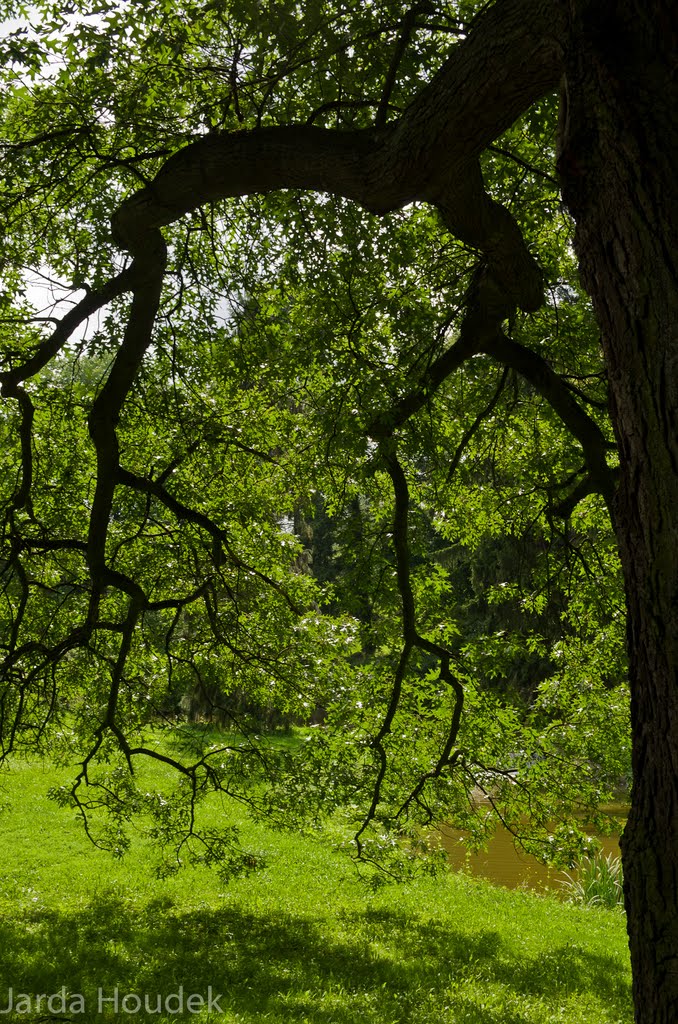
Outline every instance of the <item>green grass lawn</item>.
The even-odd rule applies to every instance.
[[[602,910],[577,908],[524,892],[510,892],[459,874],[371,891],[359,880],[349,859],[310,840],[273,833],[237,815],[249,845],[265,853],[267,868],[226,884],[206,869],[190,869],[164,881],[154,877],[149,851],[138,843],[121,862],[90,846],[72,812],[57,807],[44,794],[60,778],[55,770],[20,764],[3,774],[11,807],[0,814],[0,1012],[8,1008],[8,989],[13,988],[14,1010],[0,1018],[17,1022],[38,1020],[195,1022],[312,1022],[316,1024],[425,1024],[631,1024],[630,977],[623,915]],[[184,1015],[171,1000],[167,1012],[136,1012],[135,994],[148,997],[151,1010],[183,985]],[[187,1012],[187,995],[208,995],[209,985],[222,1010]],[[60,1003],[38,1005],[37,995],[58,993],[64,985],[68,996],[82,995],[61,1013]],[[98,996],[112,1000],[118,987],[118,1013],[110,1001],[99,1007]]]

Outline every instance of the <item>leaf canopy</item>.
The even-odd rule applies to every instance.
[[[485,196],[503,225],[516,225],[543,275],[545,302],[530,312],[497,297],[492,253],[452,224],[445,202],[414,201],[374,214],[337,189],[243,188],[162,223],[166,254],[154,293],[141,249],[130,259],[111,225],[125,200],[147,194],[190,148],[227,137],[248,144],[269,127],[312,125],[330,131],[338,148],[359,135],[370,147],[394,129],[482,27],[481,3],[188,3],[43,4],[6,9],[19,22],[3,39],[0,307],[1,461],[0,736],[3,756],[42,751],[80,766],[73,787],[55,796],[76,806],[97,840],[122,853],[130,819],[149,820],[162,848],[241,867],[232,831],[202,834],[192,811],[202,795],[217,787],[293,828],[329,822],[354,836],[359,857],[388,866],[418,852],[435,823],[452,820],[483,840],[490,804],[528,846],[545,856],[570,860],[586,840],[579,829],[552,830],[554,817],[585,813],[595,818],[629,772],[621,582],[606,504],[616,461],[598,333],[580,284],[553,170],[557,116],[554,97],[545,91],[480,154]],[[228,731],[215,747],[196,742],[194,729],[172,753],[157,729],[188,714],[216,715]],[[131,769],[143,755],[176,767],[179,783],[170,795],[146,794]],[[259,739],[267,723],[323,724],[290,748]]]

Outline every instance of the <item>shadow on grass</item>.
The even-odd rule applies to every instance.
[[[73,1021],[175,1021],[175,1013],[114,1013],[109,1002],[104,1013],[98,1011],[98,989],[109,999],[118,987],[120,1000],[127,992],[150,996],[152,1008],[159,993],[163,999],[183,986],[185,994],[220,994],[225,1017],[187,1014],[181,1020],[311,1022],[315,1024],[394,1024],[401,1021],[463,1021],[472,1024],[526,1024],[534,1020],[553,1020],[564,996],[595,997],[612,1020],[631,1019],[627,977],[614,957],[594,956],[579,947],[562,947],[532,959],[519,959],[494,930],[466,934],[442,923],[418,920],[397,911],[370,910],[345,916],[335,934],[322,929],[322,922],[270,913],[249,914],[238,908],[179,910],[161,900],[141,906],[110,894],[69,913],[37,909],[16,920],[0,920],[0,1010],[6,1010],[9,986],[17,993],[55,993],[64,985],[69,993],[82,993],[86,1010],[71,1016]],[[29,1013],[0,1015],[2,1021],[68,1020],[68,1013],[49,1017],[43,1006]],[[526,1015],[525,1007],[543,1003],[544,1015]]]

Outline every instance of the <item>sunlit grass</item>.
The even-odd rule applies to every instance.
[[[46,791],[66,778],[65,770],[15,764],[5,776],[13,806],[0,817],[0,852],[3,868],[0,886],[0,1011],[7,1006],[7,989],[32,994],[66,991],[84,995],[85,1013],[71,1014],[74,1021],[220,1022],[313,1022],[317,1024],[429,1024],[631,1024],[628,959],[623,919],[521,892],[510,892],[458,874],[372,890],[360,882],[348,858],[308,839],[270,831],[248,820],[240,807],[214,803],[214,816],[228,815],[240,825],[245,843],[260,852],[267,867],[224,885],[215,874],[198,867],[161,881],[153,875],[151,853],[139,840],[121,862],[90,846],[73,815],[47,799]],[[112,1013],[110,1003],[98,1014],[97,993],[110,998],[117,985],[120,999],[127,993],[166,997],[183,986],[184,994],[221,994],[222,1013]],[[46,1019],[45,1007],[15,1017],[16,1022]]]

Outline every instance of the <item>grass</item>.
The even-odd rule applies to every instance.
[[[266,853],[267,869],[224,885],[206,869],[191,869],[162,882],[151,873],[149,851],[137,843],[122,862],[89,846],[72,814],[46,799],[47,788],[63,780],[54,769],[15,764],[6,779],[13,806],[0,817],[0,1010],[6,1009],[9,986],[14,989],[15,1012],[0,1019],[22,1021],[71,1020],[97,1024],[127,1021],[297,1024],[400,1024],[631,1024],[629,965],[623,918],[523,892],[510,892],[460,874],[368,891],[346,858],[308,839],[273,833],[240,817],[247,842]],[[114,1013],[110,1003],[99,1013],[96,992],[148,995],[151,1007],[183,986],[184,994],[207,994],[210,984],[223,1012],[162,1013]],[[69,1015],[37,1005],[36,995],[61,991],[84,996]],[[28,1004],[17,1004],[19,992],[31,995],[30,1012],[16,1012]]]

